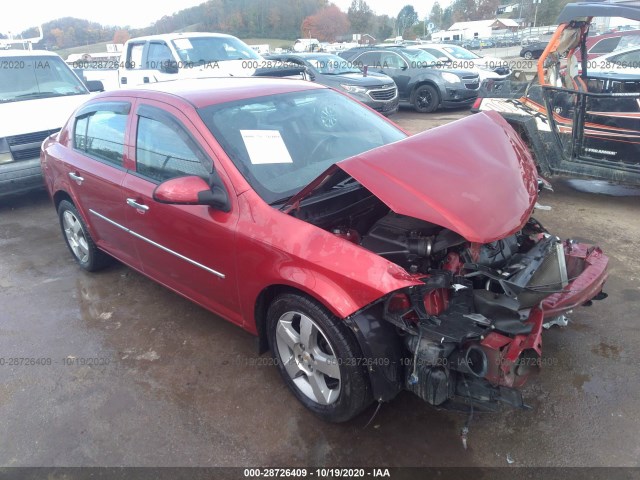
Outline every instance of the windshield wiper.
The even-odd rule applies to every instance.
[[[290,195],[276,200],[269,203],[270,206],[273,206],[283,204],[293,197]]]
[[[44,92],[31,92],[24,94],[18,95],[14,98],[30,98],[51,97],[67,96],[83,94],[85,92],[69,92],[63,93],[48,91]]]
[[[61,95],[51,91],[49,92],[31,92],[19,95],[18,94],[15,98],[39,97],[42,96],[56,96]]]

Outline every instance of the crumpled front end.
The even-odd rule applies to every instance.
[[[463,243],[442,253],[439,264],[432,263],[426,274],[414,273],[422,284],[397,290],[380,300],[382,318],[400,332],[401,354],[394,374],[384,373],[388,377],[397,377],[398,385],[414,393],[432,405],[445,406],[461,403],[484,409],[495,409],[504,404],[519,408],[527,407],[519,390],[542,365],[542,334],[544,324],[576,307],[606,297],[602,290],[607,274],[608,259],[598,247],[562,240],[548,234],[536,220],[531,219],[522,231],[510,237],[489,244]]]

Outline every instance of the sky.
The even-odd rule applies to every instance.
[[[169,15],[183,9],[202,3],[205,0],[153,0],[153,2],[124,0],[109,0],[105,2],[81,0],[59,0],[54,2],[50,0],[25,0],[21,1],[5,2],[4,11],[0,18],[0,33],[6,34],[10,32],[15,34],[54,19],[70,16],[97,22],[106,25],[130,26],[136,28],[147,26],[165,15]],[[408,0],[399,2],[388,0],[367,0],[368,4],[376,14],[386,14],[395,18],[404,4],[412,4],[421,19],[427,14],[434,0]],[[340,9],[346,12],[352,0],[332,0]]]

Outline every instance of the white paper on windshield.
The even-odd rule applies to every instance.
[[[180,38],[174,40],[175,47],[180,50],[188,50],[193,48],[193,47],[188,38]]]
[[[240,130],[244,142],[252,164],[270,164],[293,163],[292,159],[284,142],[278,130]]]

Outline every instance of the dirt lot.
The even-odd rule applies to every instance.
[[[374,409],[347,424],[329,425],[314,418],[288,392],[273,366],[259,364],[254,338],[120,264],[97,274],[86,274],[75,265],[61,237],[54,209],[45,193],[16,198],[0,203],[0,245],[3,253],[0,268],[0,464],[4,466],[232,466],[301,465],[312,466],[640,466],[640,367],[640,329],[637,312],[640,308],[640,196],[612,196],[576,191],[566,180],[555,179],[555,193],[543,193],[540,203],[554,207],[535,216],[557,235],[599,244],[611,256],[608,299],[572,313],[570,326],[544,332],[545,369],[527,386],[525,397],[534,410],[477,415],[471,426],[468,451],[463,450],[459,434],[467,416],[430,408],[408,392],[383,407],[369,427],[364,428]],[[404,109],[394,119],[413,133],[442,124],[468,114],[462,110],[422,116]],[[37,364],[11,365],[13,358],[41,359]]]

